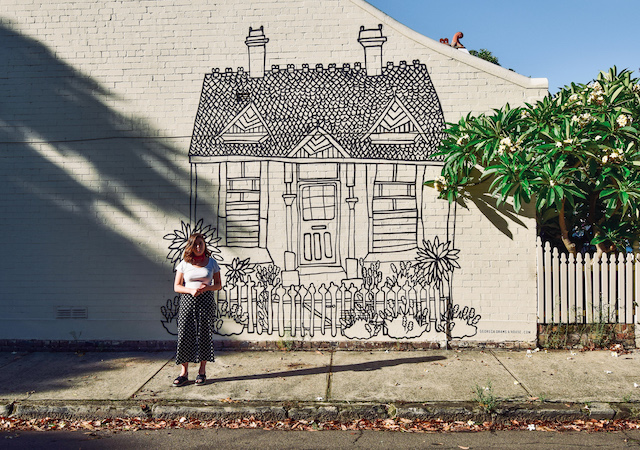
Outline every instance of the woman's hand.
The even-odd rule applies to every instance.
[[[197,296],[201,294],[210,290],[211,286],[204,283],[200,283],[202,284],[197,288],[194,288],[193,291],[194,291],[192,295],[195,296]]]
[[[184,274],[180,272],[176,272],[176,275],[174,283],[174,292],[182,294],[190,294],[196,296],[203,292],[201,289],[204,284],[197,288],[187,288],[184,284]]]

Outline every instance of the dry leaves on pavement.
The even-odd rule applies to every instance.
[[[471,432],[505,430],[524,430],[550,432],[575,431],[585,431],[589,432],[635,430],[640,428],[640,421],[614,420],[578,420],[570,422],[550,422],[538,421],[528,422],[514,421],[499,424],[491,422],[477,423],[470,421],[413,420],[401,418],[378,420],[359,420],[347,422],[331,421],[318,422],[302,420],[264,421],[257,420],[253,417],[244,419],[223,419],[205,420],[182,418],[169,420],[140,418],[119,418],[99,420],[70,420],[46,418],[38,419],[0,418],[0,431],[23,431],[27,430],[44,431],[60,430],[93,432],[102,431],[121,432],[125,431],[156,430],[176,428],[192,429],[213,428],[281,430],[317,431],[326,430],[369,430],[407,432]]]

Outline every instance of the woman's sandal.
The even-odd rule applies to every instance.
[[[198,374],[195,380],[195,384],[198,386],[204,385],[206,381],[206,374]]]
[[[179,376],[174,380],[172,385],[175,387],[179,387],[183,386],[188,383],[188,378],[185,376]]]

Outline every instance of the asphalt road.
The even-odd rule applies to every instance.
[[[405,448],[462,449],[486,449],[507,448],[530,449],[574,449],[591,448],[622,449],[640,447],[640,431],[620,432],[600,432],[596,433],[578,432],[509,431],[464,433],[412,433],[369,431],[322,431],[318,432],[250,430],[244,429],[202,429],[196,430],[173,429],[169,430],[126,432],[102,432],[91,434],[84,432],[51,431],[5,432],[0,432],[0,448],[5,449],[128,449],[151,448],[155,450],[212,448],[221,449],[346,449],[360,448],[373,449]]]

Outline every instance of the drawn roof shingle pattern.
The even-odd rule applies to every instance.
[[[425,65],[415,61],[413,65],[386,65],[381,76],[367,76],[364,68],[357,64],[352,68],[345,64],[341,69],[334,66],[310,68],[306,65],[296,70],[291,64],[284,70],[273,69],[260,78],[250,78],[246,72],[215,72],[205,75],[190,148],[189,156],[213,156],[285,157],[302,140],[319,127],[329,134],[355,159],[381,159],[415,161],[434,160],[431,156],[437,149],[443,134],[444,120],[441,106]],[[417,122],[424,133],[415,143],[408,145],[374,144],[368,139],[362,139],[371,129],[394,97],[398,98]],[[249,103],[253,104],[269,131],[269,136],[261,143],[226,143],[218,135]]]

